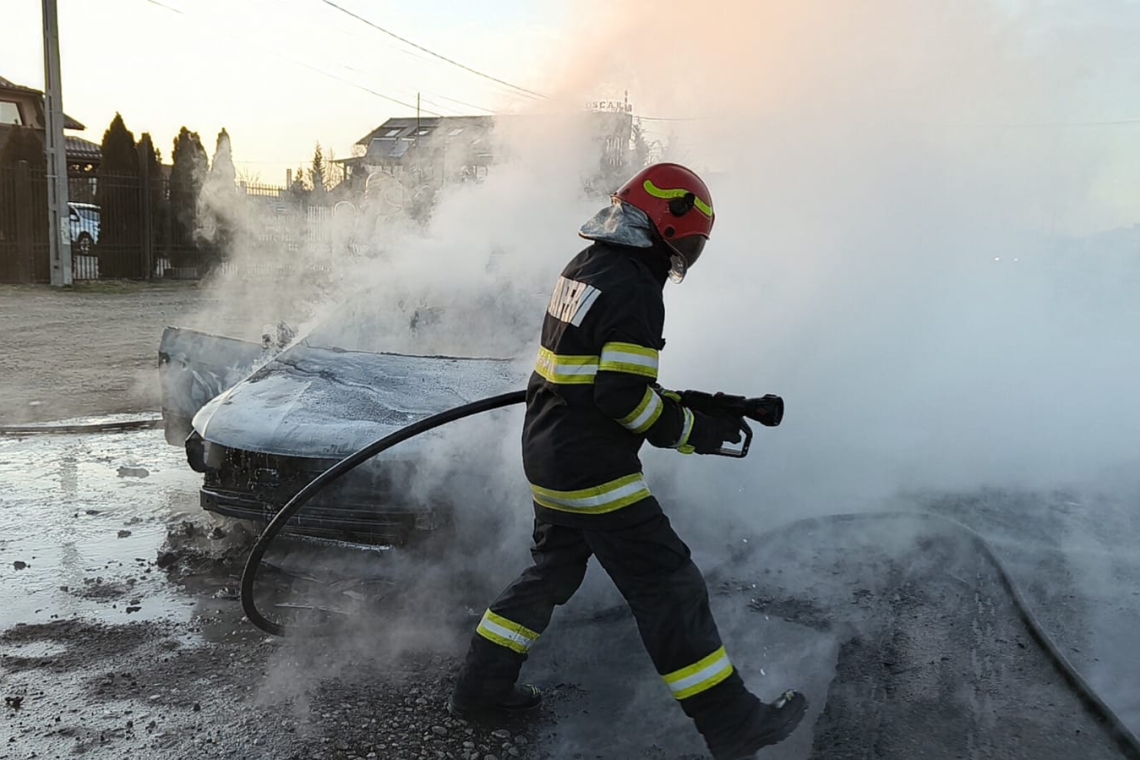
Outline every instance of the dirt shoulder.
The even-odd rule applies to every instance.
[[[202,322],[202,315],[210,312],[215,296],[195,282],[145,283],[99,282],[62,290],[44,286],[0,286],[0,425],[96,414],[158,411],[157,351],[164,326]],[[225,326],[246,333],[241,324]]]

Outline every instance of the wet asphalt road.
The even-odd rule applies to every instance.
[[[0,697],[0,759],[39,757],[181,757],[576,758],[703,758],[700,740],[663,690],[613,589],[594,566],[586,585],[535,647],[524,674],[548,690],[547,710],[536,721],[497,727],[462,725],[441,709],[458,656],[489,588],[455,588],[446,577],[376,556],[361,556],[335,572],[412,572],[420,581],[412,597],[365,604],[370,614],[349,620],[331,639],[274,640],[244,622],[235,595],[244,535],[231,525],[209,519],[197,506],[198,476],[185,467],[181,450],[163,444],[160,430],[131,433],[0,438]],[[790,685],[803,689],[813,703],[803,727],[789,741],[763,754],[772,758],[1114,758],[1122,755],[1062,682],[1021,624],[992,567],[952,530],[901,517],[867,524],[797,525],[722,546],[693,547],[706,574],[727,649],[749,685],[765,698]],[[1043,622],[1110,704],[1140,731],[1140,664],[1133,654],[1140,623],[1140,516],[1136,499],[1066,494],[983,493],[912,497],[900,504],[958,518],[987,535],[1017,577]],[[300,553],[295,566],[330,569],[327,556]],[[173,549],[176,562],[160,569],[156,557]]]
[[[56,616],[80,615],[115,623],[165,619],[191,604],[153,571],[157,548],[165,538],[168,524],[197,514],[196,480],[178,448],[157,445],[161,439],[158,430],[118,434],[42,436],[0,439],[0,549],[3,553],[4,581],[0,595],[6,627],[15,622],[42,622]],[[119,599],[134,599],[133,591],[148,602],[128,615]],[[114,421],[127,416],[85,418],[95,421]],[[26,570],[12,571],[15,561],[27,562]],[[113,607],[103,603],[114,597]]]

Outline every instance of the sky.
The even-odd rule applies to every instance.
[[[445,63],[394,39],[318,0],[115,0],[58,0],[64,109],[88,128],[81,135],[97,143],[117,111],[136,136],[149,130],[168,162],[174,136],[183,125],[199,133],[211,154],[218,129],[225,127],[231,136],[238,170],[276,184],[284,182],[285,169],[310,162],[317,141],[340,157],[348,156],[353,144],[388,117],[414,114],[417,91],[424,114],[466,115],[519,109],[533,98]],[[504,0],[475,4],[453,0],[420,0],[398,3],[379,0],[339,0],[336,4],[431,50],[488,75],[533,90],[540,85],[537,74],[556,40],[568,3]],[[26,86],[42,88],[44,79],[40,1],[4,0],[0,76]],[[408,104],[411,108],[395,104],[380,95]]]
[[[661,60],[614,60],[627,70],[600,90],[612,46],[624,47],[645,31],[645,12],[661,14],[666,6],[546,0],[486,0],[476,3],[453,0],[335,0],[336,4],[366,20],[356,19],[321,0],[58,0],[65,110],[88,127],[83,136],[97,143],[117,111],[136,136],[149,131],[168,162],[174,137],[183,125],[198,133],[211,154],[219,128],[231,134],[235,163],[243,179],[284,184],[286,169],[310,164],[316,142],[339,158],[350,155],[353,144],[389,117],[415,114],[416,95],[421,93],[423,114],[481,114],[534,109],[533,97],[438,59],[368,26],[369,21],[464,65],[518,87],[545,93],[583,73],[574,97],[613,97],[628,88],[636,113],[667,118],[646,122],[651,135],[684,150],[685,159],[709,144],[704,124],[669,119],[713,116],[710,104],[729,102],[731,91],[705,98],[691,81],[719,90],[764,88],[764,81],[796,80],[783,71],[758,71],[738,83],[730,73],[713,71],[666,82]],[[1140,27],[1140,3],[1135,0],[991,0],[1019,31],[1017,45],[1053,46],[1066,68],[1058,76],[1070,90],[1041,114],[1035,138],[1055,139],[1060,149],[1111,153],[1093,189],[1107,210],[1083,224],[1086,228],[1129,221],[1140,202],[1134,177],[1140,175],[1140,58],[1132,53]],[[0,75],[25,86],[43,87],[43,68],[40,1],[3,0]],[[724,34],[759,21],[761,6],[722,1],[709,6],[709,23]],[[1104,123],[1070,129],[1055,126],[1070,122]],[[650,56],[669,39],[651,39]],[[702,71],[702,62],[685,62],[692,71]],[[745,37],[763,39],[763,28]]]

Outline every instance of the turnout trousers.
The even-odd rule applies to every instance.
[[[596,557],[632,610],[644,645],[660,677],[712,749],[731,740],[762,706],[758,699],[749,692],[731,664],[710,611],[707,586],[685,543],[679,538],[658,506],[653,515],[634,524],[594,530],[551,524],[537,516],[533,533],[532,564],[490,605],[473,636],[455,688],[455,697],[463,702],[493,704],[507,696],[515,684],[530,647],[548,626],[555,607],[566,603],[580,586],[591,555]]]

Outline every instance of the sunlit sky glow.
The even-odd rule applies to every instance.
[[[517,109],[531,99],[417,51],[316,0],[161,0],[161,5],[145,0],[58,0],[65,111],[88,127],[82,136],[97,143],[117,110],[135,135],[150,131],[168,162],[174,136],[182,124],[199,133],[209,152],[220,127],[229,130],[239,168],[268,182],[283,182],[285,168],[308,162],[318,140],[340,157],[348,156],[353,143],[388,117],[415,114],[362,88],[414,105],[420,91],[423,111],[450,115]],[[532,90],[540,86],[535,77],[569,4],[507,0],[477,4],[447,0],[420,0],[404,3],[344,0],[338,4],[421,45],[478,70]],[[4,4],[0,75],[21,85],[42,88],[44,80],[40,1],[14,0]]]
[[[232,138],[235,161],[243,177],[281,185],[287,169],[309,164],[317,141],[338,157],[348,157],[355,142],[389,117],[411,115],[419,92],[424,115],[484,114],[533,108],[535,99],[418,51],[317,0],[59,0],[65,111],[88,127],[83,136],[97,143],[117,111],[136,136],[150,131],[168,163],[173,139],[183,124],[198,133],[211,154],[218,129],[226,127]],[[1140,195],[1140,57],[1122,54],[1140,34],[1140,3],[1133,0],[991,0],[1010,19],[1023,20],[1024,44],[1049,44],[1058,30],[1089,29],[1111,46],[1067,51],[1083,84],[1080,97],[1044,116],[1053,123],[1109,121],[1110,125],[1053,131],[1058,147],[1111,153],[1092,191],[1101,209],[1088,224],[1134,223]],[[554,0],[489,0],[477,3],[454,0],[334,0],[337,4],[422,46],[502,80],[539,92],[551,87],[550,74],[566,64],[567,50],[588,49],[592,40],[583,35],[584,4]],[[44,85],[40,1],[8,0],[0,16],[0,76],[37,89]],[[685,149],[704,139],[700,134],[671,134],[672,145]],[[631,92],[635,107],[661,108],[648,92]],[[689,116],[695,105],[672,103],[669,116]],[[597,6],[598,23],[606,23],[607,6]],[[650,129],[673,130],[669,122],[653,122]],[[636,73],[652,80],[652,67]]]

